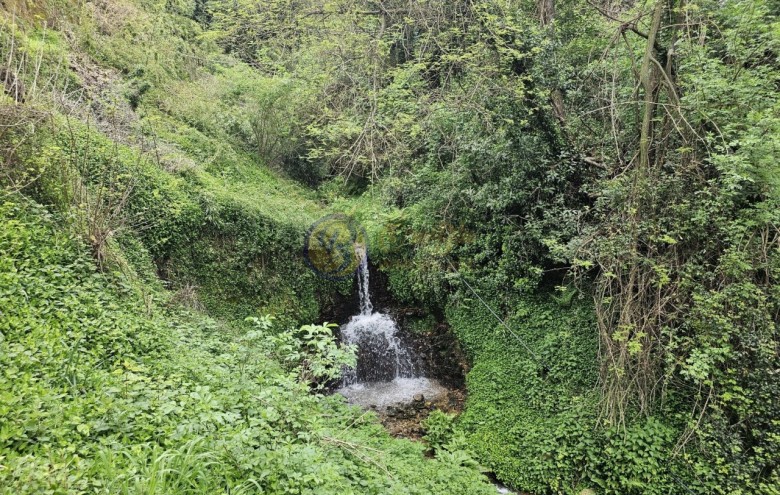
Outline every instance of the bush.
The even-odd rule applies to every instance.
[[[454,432],[454,415],[443,412],[439,410],[433,410],[423,422],[422,425],[425,430],[425,435],[423,438],[426,442],[431,450],[437,452],[442,449],[450,442]]]

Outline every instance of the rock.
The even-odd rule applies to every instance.
[[[420,403],[424,402],[425,399],[423,394],[415,394],[413,397],[414,402],[416,403]]]

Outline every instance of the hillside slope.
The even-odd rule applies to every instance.
[[[55,225],[62,219],[22,197],[5,193],[0,198],[0,367],[0,493],[193,493],[474,494],[495,492],[476,470],[423,457],[423,445],[390,438],[372,415],[344,405],[343,399],[311,394],[307,384],[297,380],[298,368],[280,364],[274,357],[289,356],[273,345],[274,327],[248,335],[200,314],[145,304],[135,280],[98,272],[85,244]]]
[[[338,368],[340,354],[328,327],[296,327],[317,321],[323,304],[352,286],[321,280],[305,267],[301,251],[306,228],[329,209],[314,193],[285,178],[266,162],[251,129],[259,75],[206,41],[185,2],[106,1],[80,3],[4,1],[0,37],[3,58],[12,69],[0,100],[3,170],[0,209],[0,493],[159,493],[474,494],[495,492],[475,468],[461,466],[468,457],[450,462],[426,459],[423,445],[390,438],[373,416],[345,405],[342,398],[313,393],[309,367],[320,358],[326,373]],[[328,356],[311,351],[311,335],[320,335]]]

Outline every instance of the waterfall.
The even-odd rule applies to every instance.
[[[363,257],[357,273],[360,308],[359,314],[352,316],[348,323],[340,327],[343,342],[356,345],[358,352],[357,367],[344,370],[342,384],[338,391],[350,402],[368,408],[376,408],[382,410],[396,404],[407,403],[420,396],[432,400],[446,394],[446,390],[435,380],[423,377],[415,355],[404,343],[400,336],[397,323],[390,315],[375,311],[370,298],[368,261],[363,251],[357,253]]]
[[[366,257],[359,267],[357,275],[360,305],[360,313],[352,317],[348,323],[341,328],[342,339],[347,343],[356,345],[358,349],[358,367],[346,371],[343,378],[343,385],[366,382],[390,381],[397,378],[413,378],[416,374],[412,356],[399,337],[397,324],[391,316],[378,312],[374,312],[369,290],[369,272]]]

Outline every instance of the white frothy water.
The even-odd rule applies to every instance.
[[[358,368],[349,370],[344,376],[343,383],[348,385],[356,383],[363,379],[382,379],[411,378],[415,375],[413,363],[409,352],[403,345],[397,334],[398,329],[394,320],[388,315],[379,312],[366,314],[361,311],[360,315],[353,316],[349,322],[341,328],[342,338],[347,343],[357,345],[359,350],[359,354],[363,359],[363,363],[359,363]],[[370,366],[365,366],[367,360],[371,359]]]
[[[349,322],[341,327],[342,339],[347,343],[356,345],[358,349],[358,364],[356,368],[346,370],[342,380],[342,387],[338,391],[352,403],[368,407],[375,406],[380,409],[395,404],[411,401],[416,394],[423,394],[426,399],[433,399],[447,391],[437,381],[422,377],[416,368],[412,353],[407,349],[398,334],[398,326],[391,316],[378,312],[374,312],[369,293],[369,272],[365,256],[358,270],[358,282],[360,306],[360,313],[352,317]]]
[[[374,407],[379,410],[383,410],[392,405],[409,402],[413,399],[415,395],[421,394],[428,400],[442,396],[447,391],[435,380],[424,378],[396,378],[388,382],[357,383],[339,388],[339,393],[345,396],[350,403],[361,405],[365,407]]]

